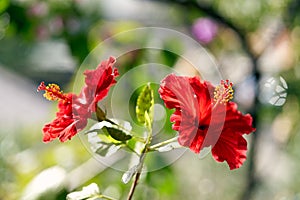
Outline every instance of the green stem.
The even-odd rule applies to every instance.
[[[146,142],[144,138],[137,136],[133,135],[132,137],[138,141],[144,143],[145,145]],[[132,131],[131,133],[133,133]]]
[[[147,152],[148,152],[150,143],[151,143],[152,137],[152,127],[148,127],[148,134],[145,146],[144,147],[140,156],[139,163],[139,165],[133,182],[132,183],[130,190],[128,194],[127,200],[131,200],[135,191],[136,187],[138,184],[139,179],[141,175],[141,173],[143,166],[145,157]]]
[[[127,200],[131,200],[135,191],[136,187],[138,184],[138,183],[141,173],[143,166],[145,155],[146,152],[142,153],[142,154],[140,158],[140,162],[139,167],[135,176],[135,178],[131,186],[130,190],[128,194]]]
[[[175,142],[178,140],[178,136],[175,137],[156,144],[151,146],[147,149],[151,150],[149,151],[154,150],[162,146],[166,145],[170,143]]]
[[[138,156],[139,156],[139,153],[132,148],[126,143],[126,148],[127,148]]]

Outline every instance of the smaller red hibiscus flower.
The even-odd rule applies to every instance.
[[[46,86],[43,81],[38,88],[38,91],[45,90],[44,97],[49,100],[58,100],[58,106],[59,110],[56,114],[56,118],[52,122],[45,125],[43,129],[43,135],[44,133],[43,142],[49,142],[54,139],[59,138],[61,142],[65,142],[66,140],[70,139],[80,131],[87,125],[87,121],[95,110],[98,101],[102,100],[108,93],[111,86],[116,83],[115,77],[118,75],[117,69],[113,69],[113,65],[115,62],[115,58],[111,57],[107,61],[103,61],[95,70],[87,70],[83,73],[86,75],[85,82],[86,84],[78,96],[72,93],[65,94],[61,91],[59,86],[55,84],[50,84]]]
[[[205,147],[212,146],[212,154],[215,159],[220,162],[226,161],[231,169],[239,168],[246,159],[247,143],[242,134],[249,134],[255,130],[252,126],[252,118],[249,114],[245,115],[238,111],[236,103],[229,102],[233,97],[232,83],[228,81],[222,81],[220,86],[215,87],[207,81],[201,82],[198,77],[184,77],[171,74],[166,77],[162,80],[159,92],[161,97],[164,101],[167,108],[171,109],[175,108],[175,112],[171,116],[171,122],[174,122],[173,129],[179,132],[178,142],[183,146],[189,147],[193,152],[198,153]]]

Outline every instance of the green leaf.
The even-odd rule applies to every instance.
[[[122,178],[122,182],[126,184],[130,181],[136,172],[137,172],[138,168],[139,165],[135,165],[132,167],[127,171],[123,174]]]
[[[121,146],[120,145],[116,145],[112,143],[99,142],[98,145],[98,147],[95,152],[96,153],[99,155],[104,157],[109,156],[115,153],[119,150]]]
[[[150,130],[153,128],[151,128],[152,126],[152,119],[149,115],[148,112],[145,112],[145,123],[146,127]]]
[[[101,156],[109,156],[113,154],[119,150],[121,146],[118,144],[112,143],[107,136],[103,135],[98,135],[98,131],[88,132],[88,141],[91,145],[91,150]]]
[[[151,126],[153,119],[153,112],[154,98],[153,91],[150,86],[150,83],[148,83],[143,89],[139,96],[137,100],[136,111],[137,120],[141,123],[146,125],[147,127]]]
[[[97,185],[98,184],[93,183],[85,187],[83,187],[81,191],[79,191],[73,192],[68,194],[66,198],[68,200],[81,200],[93,197],[94,196],[99,194],[99,189]]]
[[[85,132],[88,136],[88,140],[91,145],[91,147],[92,151],[100,155],[101,156],[109,156],[116,152],[125,144],[124,142],[131,139],[132,137],[130,134],[131,127],[129,122],[123,121],[123,122],[115,120],[111,122],[113,123],[107,121],[103,121],[98,123],[91,127],[89,131]]]
[[[99,134],[103,134],[111,137],[113,140],[110,142],[123,141],[121,142],[129,140],[132,138],[130,132],[132,128],[129,122],[124,121],[124,122],[117,121],[115,120],[117,122],[112,121],[110,122],[106,121],[102,121],[94,125],[90,130],[85,133],[89,134],[88,133],[96,131]]]
[[[113,128],[107,127],[106,128],[107,130],[109,135],[113,138],[118,141],[125,141],[130,139],[133,137],[130,135],[128,135],[121,130]]]

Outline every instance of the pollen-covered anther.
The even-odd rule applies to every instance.
[[[63,93],[63,91],[61,91],[59,86],[56,84],[48,84],[47,86],[43,83],[45,82],[41,82],[41,83],[38,88],[37,91],[45,90],[44,91],[46,92],[43,95],[46,99],[51,100],[66,99],[66,97]]]
[[[232,86],[234,85],[228,80],[225,81],[223,80],[222,79],[220,85],[216,86],[214,93],[214,100],[216,103],[225,104],[230,101],[233,97],[234,92]]]

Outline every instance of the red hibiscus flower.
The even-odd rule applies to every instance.
[[[180,145],[188,147],[197,154],[205,147],[211,146],[214,159],[220,162],[226,161],[231,169],[239,168],[246,159],[247,143],[242,134],[248,134],[256,130],[252,126],[252,118],[249,114],[243,115],[237,108],[237,104],[228,101],[233,98],[233,93],[232,84],[227,81],[222,81],[220,86],[214,87],[210,82],[201,82],[198,77],[184,77],[171,74],[166,77],[162,80],[159,92],[167,108],[171,109],[176,108],[170,119],[173,124],[173,129],[179,132],[178,141]]]
[[[113,69],[113,64],[115,63],[115,59],[111,57],[106,61],[102,62],[95,70],[87,70],[83,73],[86,75],[85,82],[86,84],[78,96],[72,93],[64,94],[60,89],[58,85],[54,84],[50,84],[46,86],[43,81],[38,88],[38,91],[45,90],[44,97],[49,100],[58,100],[58,106],[59,110],[56,114],[56,118],[52,122],[45,125],[43,129],[43,135],[44,133],[43,142],[49,142],[57,138],[62,142],[64,142],[69,139],[70,139],[80,131],[87,125],[87,121],[91,116],[94,111],[98,101],[102,100],[107,94],[111,86],[116,83],[115,77],[118,75],[117,69]]]

